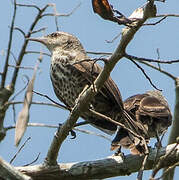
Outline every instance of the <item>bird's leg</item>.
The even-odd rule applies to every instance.
[[[121,145],[114,154],[114,156],[121,156],[122,160],[126,159],[125,158],[125,156],[123,152],[121,152]]]
[[[118,156],[121,152],[121,145],[114,154],[116,156]]]
[[[75,131],[71,129],[70,131],[69,131],[72,137],[69,139],[75,139],[76,137],[76,132]],[[62,123],[59,123],[58,132],[59,132],[62,125]],[[57,136],[57,135],[58,134],[54,135]]]

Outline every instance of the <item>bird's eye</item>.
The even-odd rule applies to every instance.
[[[59,35],[59,33],[53,33],[48,36],[52,37],[58,37]]]

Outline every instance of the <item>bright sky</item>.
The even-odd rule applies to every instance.
[[[68,13],[81,2],[81,6],[69,17],[60,17],[58,20],[60,30],[71,33],[78,37],[87,51],[102,52],[113,52],[119,43],[120,38],[112,43],[107,43],[106,40],[111,40],[122,31],[123,26],[101,19],[98,15],[93,13],[91,1],[69,0],[61,0],[59,1],[52,1],[56,6],[57,10],[60,14],[64,14]],[[166,60],[179,59],[179,35],[178,31],[179,27],[179,19],[175,17],[167,18],[167,19],[155,26],[146,26],[140,29],[128,47],[127,52],[131,55],[148,58],[157,58],[157,47],[159,50],[161,59]],[[77,132],[77,139],[71,140],[69,136],[63,144],[58,159],[59,162],[71,162],[92,160],[104,158],[113,154],[110,150],[110,142],[102,138]],[[111,75],[118,86],[121,92],[123,99],[135,94],[144,92],[153,88],[149,83],[140,70],[126,59],[122,59],[116,66]],[[25,141],[30,135],[30,140],[14,162],[14,166],[21,166],[34,160],[39,152],[41,153],[37,164],[42,163],[49,147],[55,131],[55,129],[30,127],[25,134],[21,143]],[[32,105],[31,109],[30,122],[56,125],[65,121],[68,116],[68,112],[64,110],[46,106]],[[0,67],[2,71],[2,62],[4,62],[5,57],[2,52],[7,49],[7,45],[9,38],[9,28],[11,21],[13,9],[11,1],[2,1],[0,8],[1,15],[0,20],[1,24],[0,29],[1,38],[0,45],[1,58]],[[142,66],[158,88],[163,90],[163,93],[167,99],[172,111],[174,110],[175,98],[175,89],[174,82],[166,76],[145,66]],[[35,84],[35,90],[49,96],[58,102],[57,98],[55,97],[49,76],[50,57],[44,56],[43,61],[40,65],[40,69],[37,74],[37,78]],[[18,7],[15,26],[21,28],[26,32],[37,13],[37,9],[22,7]],[[14,145],[14,130],[10,130],[7,134],[6,138],[0,145],[0,154],[5,160],[9,161],[18,149]],[[128,16],[138,7],[142,6],[145,2],[140,0],[130,1],[132,0],[119,1],[111,0],[110,2],[114,7],[127,16]],[[156,2],[158,14],[165,14],[172,13],[179,14],[178,0],[174,0],[164,3]],[[54,18],[49,16],[41,19],[35,30],[46,27],[45,35],[56,31]],[[17,57],[23,42],[23,37],[19,32],[14,31],[12,52]],[[22,70],[19,75],[19,79],[16,88],[16,93],[25,86],[23,75],[32,76],[32,70]],[[161,65],[162,68],[176,76],[179,76],[179,64],[173,64],[171,65]],[[25,56],[22,65],[33,67],[39,55],[30,55]],[[47,0],[39,1],[32,0],[30,1],[16,1],[19,3],[35,4],[42,8],[46,4],[52,2]],[[28,47],[28,50],[40,51],[42,48],[45,52],[49,51],[45,48],[37,43],[31,42]],[[14,125],[12,109],[7,111],[5,125]],[[49,102],[45,99],[36,95],[34,95],[34,101],[45,102]],[[81,128],[100,133],[103,133],[88,125]],[[136,178],[136,173],[130,176],[120,178],[127,180]],[[22,106],[16,104],[16,118]],[[25,92],[16,98],[16,101],[22,101]],[[168,132],[164,138],[163,145],[167,144]],[[33,37],[43,36],[43,33],[33,34]],[[146,180],[151,173],[145,172],[144,176]],[[47,12],[53,12],[53,8],[49,7]],[[179,172],[176,172],[175,179],[179,176]],[[154,22],[158,19],[154,19],[149,22]],[[13,58],[11,57],[11,63],[13,63]],[[110,178],[112,180],[119,178]],[[123,151],[127,154],[130,152]],[[11,77],[9,74],[8,79]]]

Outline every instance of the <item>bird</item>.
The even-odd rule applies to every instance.
[[[125,110],[129,113],[130,117],[134,120],[135,128],[138,127],[137,132],[142,135],[145,139],[147,145],[149,142],[150,138],[156,137],[159,144],[160,142],[159,136],[163,134],[168,128],[172,123],[172,115],[168,104],[166,100],[160,91],[156,90],[152,90],[142,94],[137,94],[132,96],[128,98],[124,101],[124,110]],[[111,151],[119,148],[120,150],[121,146],[125,148],[130,149],[132,155],[133,154],[145,154],[144,142],[141,143],[138,138],[137,138],[125,129],[121,128],[118,128],[116,135],[111,144]]]
[[[66,32],[58,31],[42,37],[36,38],[29,38],[26,40],[35,41],[41,43],[46,46],[51,53],[50,76],[54,91],[58,99],[66,105],[69,109],[74,107],[75,104],[81,93],[83,93],[84,88],[90,86],[94,81],[102,70],[102,67],[88,57],[86,52],[78,38],[71,34]],[[119,90],[117,86],[110,76],[106,81],[103,86],[91,101],[88,108],[85,112],[81,112],[81,117],[92,125],[106,133],[111,135],[115,133],[117,129],[117,125],[102,118],[96,115],[89,110],[91,109],[105,115],[117,121],[121,120],[123,116],[123,103],[121,95]]]

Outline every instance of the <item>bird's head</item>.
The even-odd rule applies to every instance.
[[[77,50],[84,51],[83,47],[78,39],[74,36],[68,33],[64,32],[58,32],[60,31],[56,32],[55,32],[46,36],[44,36],[37,38],[27,38],[27,40],[40,42],[41,43],[45,45],[49,50],[51,52],[52,52],[57,48],[58,48],[62,50],[70,51],[73,50]]]

